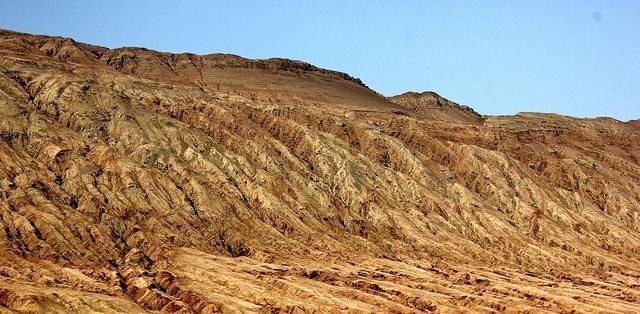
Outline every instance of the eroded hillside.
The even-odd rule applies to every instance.
[[[581,119],[549,114],[524,113],[513,116],[483,116],[432,93],[402,95],[386,99],[346,74],[320,69],[305,63],[280,59],[250,60],[228,55],[175,55],[134,48],[110,49],[78,43],[73,40],[0,31],[0,226],[0,309],[43,312],[236,312],[447,312],[455,310],[481,312],[636,312],[640,310],[640,125],[607,118]]]

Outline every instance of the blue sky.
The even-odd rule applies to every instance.
[[[0,2],[0,28],[33,33],[67,36],[77,40],[109,47],[140,46],[162,51],[203,53],[224,52],[254,58],[282,57],[303,60],[322,67],[343,71],[360,78],[372,88],[387,96],[410,90],[416,91],[433,90],[452,100],[470,105],[483,114],[512,114],[522,111],[554,112],[582,117],[610,116],[623,120],[640,118],[640,1],[415,1],[183,1],[179,4],[167,1],[4,1]]]

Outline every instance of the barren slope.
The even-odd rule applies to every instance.
[[[422,118],[434,119],[447,122],[467,124],[483,124],[483,117],[468,106],[458,104],[448,100],[433,92],[425,92],[421,93],[409,92],[400,95],[389,97],[390,101],[414,112],[420,113]]]
[[[347,75],[288,60],[250,60],[224,55],[174,55],[139,49],[106,49],[63,39],[0,31],[0,226],[0,309],[58,312],[234,311],[261,312],[425,312],[432,311],[637,312],[640,308],[640,126],[607,118],[579,119],[550,114],[483,117],[439,99],[449,115],[429,108],[429,102],[391,98],[395,105]]]

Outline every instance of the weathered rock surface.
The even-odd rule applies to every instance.
[[[445,312],[463,310],[478,312],[639,312],[640,302],[640,125],[608,118],[580,119],[550,114],[523,113],[513,116],[483,116],[434,94],[407,94],[385,99],[350,76],[290,60],[249,60],[229,55],[174,55],[135,48],[109,49],[78,43],[73,40],[0,31],[0,227],[0,310],[63,312],[360,312]]]
[[[471,108],[465,105],[461,105],[444,98],[433,92],[425,92],[421,93],[407,92],[400,95],[387,98],[392,102],[402,106],[414,112],[420,113],[423,118],[455,123],[472,124],[477,124],[481,125],[484,121],[481,115],[476,112]]]

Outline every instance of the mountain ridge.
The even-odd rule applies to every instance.
[[[432,95],[442,101],[451,103],[461,107],[462,111],[470,111],[477,115],[481,115],[476,112],[473,108],[466,105],[460,105],[445,98],[433,91],[407,91],[397,95],[389,96],[385,96],[378,92],[368,87],[360,78],[354,77],[344,72],[317,67],[305,61],[278,57],[262,59],[252,59],[229,53],[219,53],[197,54],[186,52],[171,52],[161,51],[135,46],[127,46],[112,48],[78,42],[72,38],[68,37],[48,35],[37,35],[0,28],[0,36],[8,36],[47,39],[51,39],[63,42],[70,42],[81,47],[85,47],[90,51],[99,51],[100,55],[96,60],[106,62],[111,66],[117,67],[114,56],[127,52],[136,51],[167,57],[170,60],[161,60],[167,67],[172,68],[176,66],[169,63],[191,58],[204,59],[210,58],[217,63],[212,66],[221,67],[251,68],[268,69],[272,71],[295,71],[320,72],[334,78],[340,78],[346,81],[353,82],[388,100],[397,99],[404,97],[414,97]],[[101,54],[106,53],[111,56],[103,60]],[[610,117],[583,117],[587,119],[608,118]],[[626,122],[631,122],[635,119],[631,119]]]
[[[640,302],[640,258],[640,125],[608,119],[581,119],[552,115],[480,116],[432,93],[393,102],[352,81],[326,74],[284,71],[278,66],[243,69],[194,64],[189,57],[165,64],[154,54],[119,51],[99,62],[92,49],[75,50],[54,38],[0,32],[0,273],[0,310],[42,312],[337,312],[439,312],[460,311],[635,312]]]
[[[168,57],[173,60],[178,59],[193,57],[205,59],[209,58],[214,60],[225,61],[229,61],[228,63],[216,64],[215,66],[249,67],[266,68],[277,71],[298,70],[312,72],[317,71],[330,76],[337,77],[353,82],[364,87],[368,87],[358,78],[353,77],[346,73],[320,68],[304,61],[281,58],[253,59],[245,58],[235,54],[217,53],[201,54],[197,54],[186,52],[176,53],[159,51],[142,47],[132,46],[126,46],[115,48],[110,48],[78,42],[71,38],[67,37],[43,35],[35,35],[27,33],[22,33],[4,29],[0,29],[0,36],[9,36],[21,38],[38,38],[45,41],[50,40],[58,41],[59,44],[70,43],[80,48],[84,48],[94,53],[98,52],[97,59],[109,63],[110,59],[105,60],[101,60],[103,53],[111,53],[116,54],[130,52],[141,52]],[[51,51],[46,54],[56,54],[56,51]],[[168,63],[167,66],[172,67]]]

